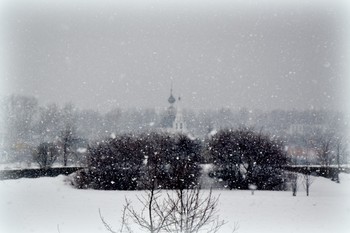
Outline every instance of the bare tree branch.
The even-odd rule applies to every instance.
[[[99,215],[102,222],[107,230],[112,233],[117,233],[117,232],[113,230],[110,226],[104,219],[101,213],[101,211],[99,208]]]

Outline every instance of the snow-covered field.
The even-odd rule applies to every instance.
[[[98,210],[100,208],[103,215],[115,230],[118,230],[124,198],[127,197],[136,204],[136,195],[142,195],[140,191],[111,191],[79,190],[75,189],[65,182],[66,176],[61,176],[54,178],[45,178],[10,180],[0,181],[0,232],[7,233],[19,233],[38,232],[43,233],[58,232],[63,233],[82,232],[86,233],[95,232],[107,232],[100,219]],[[307,198],[302,186],[299,190],[297,197],[293,197],[291,192],[256,191],[254,196],[248,191],[238,191],[218,190],[214,191],[214,195],[220,195],[219,211],[221,219],[226,220],[227,224],[223,226],[220,232],[231,232],[236,222],[239,226],[238,233],[273,233],[277,232],[290,233],[314,232],[321,233],[350,232],[350,175],[341,175],[341,185],[322,178],[317,178],[311,188],[311,196]]]

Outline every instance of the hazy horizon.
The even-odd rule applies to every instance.
[[[3,53],[0,63],[2,96],[12,94],[33,95],[43,104],[54,102],[60,104],[71,102],[81,109],[93,109],[105,112],[113,108],[166,108],[172,82],[174,96],[181,96],[183,108],[192,109],[216,109],[224,107],[235,109],[245,108],[266,110],[279,109],[308,109],[343,110],[348,108],[346,96],[350,86],[347,76],[348,48],[347,13],[342,0],[333,5],[317,1],[293,3],[289,1],[283,4],[276,1],[240,1],[215,3],[194,1],[169,1],[165,3],[158,1],[108,1],[104,2],[90,1],[86,4],[78,1],[49,2],[37,0],[30,2],[18,1],[8,1],[1,7],[0,30],[1,34],[0,47]]]

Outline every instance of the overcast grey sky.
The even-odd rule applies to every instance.
[[[1,48],[0,68],[2,96],[13,93],[36,96],[42,103],[55,102],[59,103],[72,102],[82,108],[98,109],[103,111],[115,107],[166,107],[170,86],[173,81],[174,96],[181,95],[185,108],[218,108],[222,107],[255,109],[296,108],[300,109],[319,108],[343,108],[347,106],[346,97],[349,85],[347,68],[348,58],[348,21],[346,16],[349,12],[343,1],[333,1],[329,4],[322,4],[318,1],[282,1],[212,1],[137,1],[35,1],[14,0],[2,2],[0,18]]]

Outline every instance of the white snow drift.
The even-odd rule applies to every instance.
[[[86,233],[101,232],[108,232],[104,227],[100,219],[98,210],[100,209],[106,221],[117,231],[120,224],[121,213],[125,197],[130,198],[135,206],[137,202],[136,195],[142,195],[142,191],[113,191],[79,190],[75,189],[68,184],[64,175],[54,178],[45,178],[10,180],[0,181],[0,232],[9,233],[26,233],[31,232],[48,233],[52,232],[59,233],[73,233],[82,232]],[[243,191],[215,190],[213,195],[220,195],[219,212],[220,218],[228,222],[222,227],[220,232],[231,232],[235,224],[239,225],[238,233],[272,233],[276,232],[305,233],[315,232],[319,233],[340,232],[350,232],[350,175],[341,175],[341,184],[317,177],[311,188],[311,196],[306,197],[304,189],[300,186],[297,197],[293,197],[291,192],[285,191],[255,191],[255,195],[251,195],[251,191]]]

